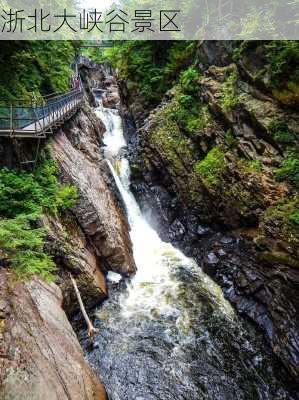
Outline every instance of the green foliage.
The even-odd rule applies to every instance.
[[[236,72],[231,72],[228,76],[223,84],[222,83],[221,96],[220,101],[221,105],[225,111],[230,111],[235,105],[239,103],[239,99],[236,93],[236,87],[237,79],[238,77]]]
[[[270,64],[270,79],[273,86],[277,87],[281,87],[282,83],[286,80],[290,82],[299,82],[299,73],[298,69],[299,57],[299,42],[290,40],[274,40],[269,42],[266,46],[266,53],[267,59]]]
[[[210,150],[204,159],[199,161],[194,165],[194,169],[196,173],[200,176],[207,187],[212,188],[216,186],[219,182],[219,180],[226,167],[225,155],[219,146],[215,146],[212,150]]]
[[[299,196],[295,196],[290,198],[285,198],[281,200],[275,205],[269,208],[266,212],[266,218],[278,218],[281,222],[281,227],[285,232],[288,237],[292,237],[289,231],[290,230],[298,229],[299,221]]]
[[[237,37],[249,37],[253,40],[258,39],[262,37],[274,35],[275,31],[274,24],[273,26],[272,10],[259,9],[259,8],[253,6],[246,15],[246,17],[241,19],[241,30]]]
[[[36,170],[32,173],[21,171],[14,171],[4,168],[0,170],[0,217],[5,218],[0,220],[0,248],[10,260],[12,266],[17,273],[19,277],[26,277],[35,274],[37,274],[46,279],[53,279],[54,264],[51,258],[45,253],[44,249],[46,233],[44,229],[33,227],[44,209],[55,214],[65,209],[70,207],[75,203],[77,196],[76,189],[72,186],[64,185],[60,185],[57,178],[58,174],[58,169],[56,163],[50,159],[46,159],[41,162]]]
[[[277,142],[285,144],[291,144],[295,142],[296,138],[295,134],[289,129],[287,123],[283,120],[279,119],[275,119],[273,120],[272,120],[269,126],[269,130],[272,135]]]
[[[44,207],[54,213],[58,212],[73,205],[76,200],[76,190],[73,186],[59,185],[57,179],[58,171],[57,166],[53,160],[46,160],[40,164],[34,173],[22,172],[15,171],[4,168],[0,170],[0,216],[10,218],[12,218],[19,214],[25,214],[40,213]]]
[[[173,41],[120,41],[115,44],[113,48],[105,50],[103,59],[105,57],[109,59],[118,72],[119,77],[126,80],[132,91],[134,88],[134,94],[141,95],[147,103],[156,105],[159,102],[167,90],[169,90],[176,82],[180,72],[192,63],[192,59],[195,53],[195,42]]]
[[[262,170],[262,162],[261,164],[260,160],[248,160],[241,158],[240,158],[237,163],[237,165],[238,169],[246,173],[260,173]]]
[[[233,134],[232,130],[230,129],[229,128],[225,135],[225,142],[227,146],[231,148],[232,147],[236,144],[237,141]]]
[[[53,261],[44,251],[45,239],[46,233],[44,229],[38,228],[33,228],[32,225],[38,218],[38,214],[24,215],[20,214],[16,218],[0,220],[0,247],[3,252],[10,261],[12,266],[19,277],[27,277],[36,274],[47,280],[53,280],[54,278],[55,265]]]
[[[191,94],[195,94],[198,90],[198,80],[200,75],[199,74],[198,70],[192,67],[189,67],[189,68],[182,72],[180,76],[180,84],[184,93]]]
[[[261,164],[260,160],[251,160],[253,161],[249,161],[249,170],[255,172],[261,172],[262,168],[262,164]]]
[[[289,218],[290,222],[296,225],[299,225],[299,210],[297,210],[297,211],[290,215]]]
[[[167,118],[169,118],[177,124],[182,131],[192,135],[200,133],[203,129],[213,126],[213,120],[207,105],[203,105],[196,96],[181,94],[181,88],[179,88],[177,93],[173,99],[168,105],[166,109]]]
[[[294,183],[299,182],[299,154],[295,152],[296,153],[289,153],[287,157],[282,161],[281,166],[277,169],[276,169],[275,173],[277,180],[281,181],[283,180],[287,180],[292,183]]]
[[[33,93],[36,98],[51,93],[69,90],[69,78],[72,72],[70,66],[75,56],[78,46],[80,42],[60,41],[28,41],[16,42],[8,41],[1,44],[0,77],[0,100],[5,99],[30,99]]]

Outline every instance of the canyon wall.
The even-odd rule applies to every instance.
[[[265,44],[249,43],[240,50],[236,43],[211,41],[196,44],[196,53],[186,72],[182,73],[178,83],[166,93],[158,107],[142,107],[141,94],[136,93],[136,83],[121,81],[124,117],[131,148],[132,186],[149,220],[159,231],[162,237],[180,248],[188,255],[196,258],[200,266],[220,284],[226,296],[241,314],[252,320],[264,333],[274,352],[288,369],[292,380],[299,377],[298,297],[299,267],[298,261],[299,237],[297,216],[298,206],[298,181],[286,167],[290,164],[297,165],[298,127],[299,116],[296,107],[298,101],[292,85],[287,86],[292,77],[285,77],[281,84],[286,86],[279,91],[270,90]],[[130,115],[138,131],[131,128]]]
[[[51,283],[44,282],[36,277],[17,280],[14,274],[6,268],[7,264],[5,257],[1,258],[0,278],[1,282],[0,322],[1,360],[0,377],[2,398],[7,399],[106,399],[105,390],[95,376],[86,362],[78,341],[69,321],[75,317],[80,319],[80,309],[70,278],[70,272],[76,281],[87,311],[91,311],[108,296],[105,276],[109,270],[125,276],[133,275],[135,268],[127,219],[121,199],[102,153],[102,138],[106,127],[97,117],[90,103],[93,85],[100,87],[106,78],[105,69],[97,64],[85,66],[91,81],[86,82],[84,106],[62,128],[55,132],[42,146],[47,158],[55,160],[59,173],[60,183],[69,184],[77,188],[77,201],[71,209],[58,213],[46,211],[38,222],[39,226],[45,228],[47,233],[45,249],[52,257],[56,266],[55,281]],[[35,159],[37,142],[29,139],[28,141],[2,139],[0,150],[5,155],[1,160],[1,165],[10,168],[31,167],[21,162]]]

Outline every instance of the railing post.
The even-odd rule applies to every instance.
[[[13,135],[13,106],[11,102],[10,107],[10,137],[14,136]]]

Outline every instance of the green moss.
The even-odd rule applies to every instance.
[[[224,110],[226,111],[230,111],[235,105],[239,103],[239,99],[236,92],[236,85],[238,77],[237,73],[235,72],[231,72],[228,76],[223,84],[222,83],[221,92],[220,103]]]
[[[266,219],[273,218],[273,217],[279,219],[281,222],[281,227],[288,228],[292,230],[298,230],[299,220],[299,196],[295,196],[291,198],[286,198],[281,200],[275,205],[271,207],[266,211],[265,216]]]
[[[262,165],[260,161],[258,160],[249,160],[242,158],[240,158],[237,162],[237,168],[241,171],[245,172],[246,173],[260,173],[262,170]]]
[[[207,187],[211,188],[216,186],[219,182],[220,178],[226,167],[225,155],[220,147],[216,146],[211,150],[209,152],[204,159],[197,162],[194,166],[194,170],[201,178]]]
[[[294,153],[289,153],[287,157],[282,161],[281,165],[277,170],[276,168],[275,174],[278,181],[281,181],[286,180],[292,183],[294,183],[299,182],[299,153],[298,153],[292,152]]]
[[[289,129],[287,123],[283,120],[279,119],[276,119],[272,120],[269,126],[269,130],[271,134],[277,142],[285,144],[291,144],[295,142],[296,141],[296,137],[294,133]]]
[[[183,136],[180,131],[176,123],[166,118],[164,120],[160,114],[159,118],[162,118],[163,122],[151,133],[150,139],[153,143],[155,147],[160,149],[163,154],[165,161],[169,163],[171,169],[179,174],[184,174],[185,169],[184,164],[185,163],[191,162],[193,154],[192,153],[192,147],[188,139]]]
[[[208,106],[203,105],[198,101],[190,96],[181,95],[175,98],[172,103],[168,109],[168,115],[172,120],[176,122],[181,130],[192,135],[200,133],[204,129],[213,126],[213,120],[208,108]],[[190,97],[191,103],[189,107],[186,102],[186,98]]]

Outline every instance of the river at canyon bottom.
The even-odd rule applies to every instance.
[[[203,399],[220,400],[293,399],[280,379],[279,368],[261,337],[249,323],[242,320],[223,297],[221,289],[204,273],[192,259],[186,257],[170,244],[162,241],[157,234],[145,220],[130,189],[130,168],[126,153],[126,147],[121,118],[117,110],[105,108],[100,104],[96,111],[99,118],[105,123],[107,130],[104,137],[105,156],[125,205],[130,226],[130,233],[137,270],[136,275],[130,280],[124,281],[115,273],[108,273],[109,289],[109,299],[97,310],[95,324],[100,329],[91,347],[85,334],[81,333],[80,337],[88,361],[104,384],[110,400],[196,400]]]

